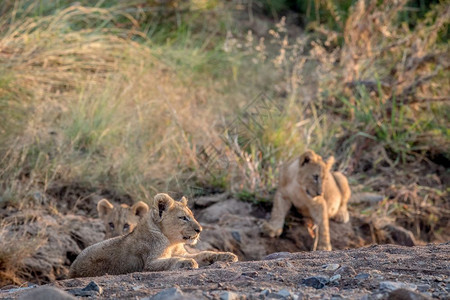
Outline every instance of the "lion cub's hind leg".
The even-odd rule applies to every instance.
[[[332,175],[334,178],[338,186],[342,196],[341,201],[339,208],[337,212],[333,217],[333,218],[336,222],[343,223],[347,223],[349,220],[349,213],[347,208],[347,204],[351,195],[351,191],[348,182],[347,178],[341,173],[339,172],[333,172]]]

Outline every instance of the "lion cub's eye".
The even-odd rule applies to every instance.
[[[127,223],[125,223],[123,227],[124,232],[125,231],[128,231],[129,229],[129,224]]]
[[[111,221],[109,224],[109,225],[111,229],[114,229],[114,225]]]
[[[188,217],[184,216],[182,216],[180,217],[178,218],[184,221],[189,221]]]
[[[313,178],[315,182],[318,182],[319,176],[317,175],[313,175]]]

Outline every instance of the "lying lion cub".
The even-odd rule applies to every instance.
[[[331,156],[325,164],[322,158],[313,151],[309,150],[293,161],[283,166],[280,172],[279,187],[275,196],[270,221],[263,224],[263,232],[271,237],[277,237],[281,235],[285,218],[292,204],[305,216],[311,216],[315,224],[318,225],[318,236],[319,240],[317,249],[322,250],[331,250],[329,230],[329,218],[332,218],[339,222],[347,223],[349,219],[349,215],[347,209],[347,203],[351,194],[347,179],[341,172],[330,172],[335,158]]]
[[[105,225],[105,239],[107,239],[125,234],[132,232],[141,218],[147,213],[149,209],[148,205],[141,201],[136,203],[130,207],[126,204],[122,204],[119,206],[115,206],[110,203],[107,199],[103,199],[98,202],[97,207],[98,215],[103,221]]]
[[[134,231],[128,234],[103,241],[87,248],[81,252],[71,266],[69,277],[83,277],[100,276],[106,274],[114,275],[142,271],[155,271],[172,270],[186,268],[195,268],[218,261],[237,262],[237,256],[228,252],[220,252],[204,251],[194,254],[187,253],[184,248],[185,244],[194,245],[198,240],[202,227],[195,219],[187,204],[187,200],[184,196],[180,202],[174,201],[169,195],[161,193],[155,196],[156,208],[152,208],[139,222]]]

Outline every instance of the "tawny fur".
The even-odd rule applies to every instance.
[[[126,234],[132,232],[141,218],[147,213],[149,209],[148,205],[141,201],[137,202],[133,206],[129,207],[128,205],[124,204],[113,206],[107,199],[103,199],[98,202],[97,207],[98,215],[103,221],[105,225],[105,240],[114,237]]]
[[[329,231],[329,217],[339,222],[348,222],[349,216],[347,209],[347,203],[351,195],[350,187],[346,178],[341,172],[330,172],[334,161],[334,157],[330,157],[325,163],[321,156],[317,155],[314,151],[308,150],[298,158],[286,164],[281,168],[279,182],[279,186],[275,196],[270,221],[263,224],[262,229],[264,233],[271,237],[277,237],[281,235],[286,215],[293,204],[304,216],[310,216],[318,227],[318,250],[331,250],[330,236]]]
[[[187,199],[183,197],[180,202],[176,202],[166,194],[157,194],[155,198],[155,206],[139,222],[134,231],[129,234],[109,239],[91,246],[82,251],[71,266],[70,271],[70,278],[100,276],[107,274],[115,275],[141,271],[159,271],[189,268],[195,268],[218,261],[232,262],[237,261],[237,256],[229,252],[220,252],[204,251],[194,254],[188,253],[184,248],[185,244],[195,245],[199,237],[202,227],[195,219],[187,204]]]

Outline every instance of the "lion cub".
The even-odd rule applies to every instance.
[[[107,239],[125,234],[132,232],[141,218],[147,213],[149,209],[148,205],[141,201],[137,202],[137,203],[130,207],[126,204],[122,204],[119,206],[115,206],[110,203],[107,199],[103,199],[98,202],[97,207],[98,215],[103,221],[105,225],[105,239]]]
[[[193,254],[188,253],[184,248],[184,244],[195,245],[203,228],[195,219],[191,211],[187,206],[187,200],[184,196],[180,202],[174,201],[168,194],[160,193],[154,197],[156,207],[151,209],[139,222],[134,230],[128,234],[103,241],[87,248],[81,252],[70,267],[70,277],[88,277],[108,274],[112,275],[143,271],[159,271],[191,268],[211,264],[216,261],[234,262],[238,260],[235,254],[228,252],[222,252],[204,251]]]
[[[321,156],[317,155],[314,151],[309,150],[293,161],[286,164],[281,168],[279,182],[279,187],[276,193],[272,210],[270,221],[264,223],[262,229],[264,233],[271,237],[277,237],[281,235],[285,218],[292,204],[305,216],[311,216],[314,222],[318,227],[318,250],[331,250],[329,230],[329,218],[332,218],[339,222],[345,223],[349,221],[349,214],[347,210],[347,203],[351,194],[350,188],[346,178],[341,172],[331,172],[332,165],[334,164],[334,158],[332,155],[325,163]]]

